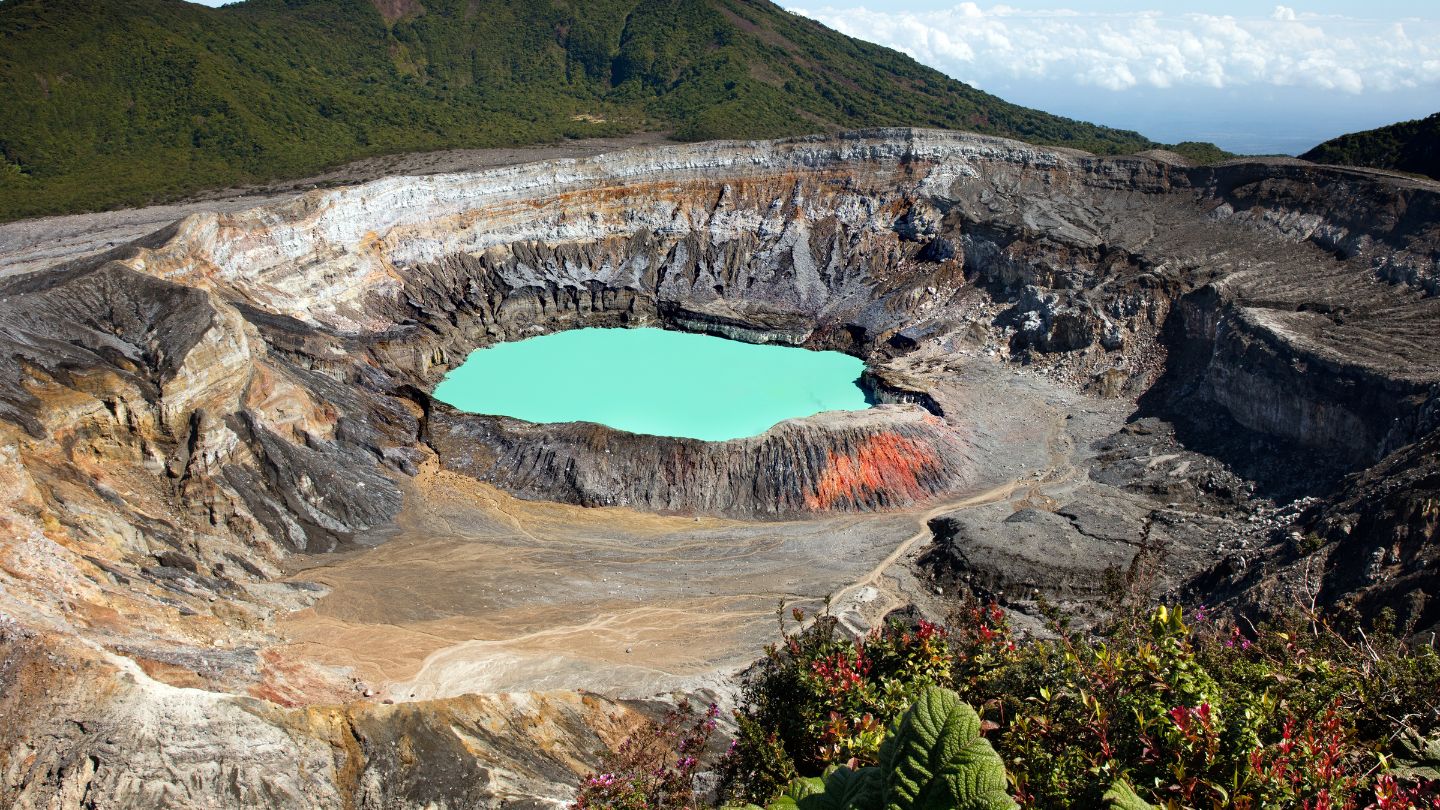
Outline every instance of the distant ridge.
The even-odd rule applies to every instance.
[[[1313,162],[1385,169],[1421,175],[1440,180],[1440,112],[1422,119],[1404,122],[1372,130],[1344,135],[1326,142],[1300,156]]]
[[[961,83],[892,50],[850,38],[761,0],[259,0],[213,9],[176,0],[0,0],[0,219],[145,203],[205,188],[301,176],[366,155],[447,148],[513,145],[646,130],[672,131],[678,139],[765,138],[877,125],[908,125],[963,129],[1106,153],[1128,153],[1160,146],[1137,133],[1097,126],[1020,107]],[[1174,147],[1200,160],[1223,156],[1214,146],[1191,144]]]

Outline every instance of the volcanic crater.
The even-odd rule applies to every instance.
[[[0,798],[22,808],[92,791],[120,807],[234,801],[302,807],[491,806],[564,797],[593,749],[618,737],[657,692],[721,690],[773,635],[775,602],[831,608],[856,631],[906,603],[940,616],[956,591],[982,591],[1023,612],[1037,596],[1095,611],[1117,582],[1150,596],[1199,589],[1220,599],[1259,600],[1296,587],[1301,562],[1335,573],[1315,598],[1395,609],[1413,633],[1440,625],[1433,575],[1436,523],[1432,445],[1440,413],[1440,185],[1289,160],[1249,160],[1197,168],[1168,153],[1109,158],[948,131],[878,130],[773,142],[672,145],[454,174],[388,178],[226,213],[197,213],[131,243],[0,281],[0,609],[0,712],[14,732],[0,755]],[[785,421],[757,437],[717,442],[634,435],[589,423],[545,425],[459,412],[428,393],[474,347],[590,326],[664,328],[849,353],[868,362],[864,383],[879,407]],[[1356,580],[1354,559],[1379,560]]]

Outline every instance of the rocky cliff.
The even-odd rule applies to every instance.
[[[823,413],[810,418],[785,421],[760,436],[723,442],[635,435],[592,424],[536,425],[504,417],[460,414],[442,404],[432,412],[427,438],[443,465],[529,498],[567,501],[592,506],[623,506],[667,513],[708,513],[793,517],[835,510],[882,510],[921,504],[972,483],[974,455],[959,432],[917,405],[886,405],[864,411]]]
[[[624,705],[598,698],[468,698],[384,708],[341,673],[287,651],[275,617],[313,603],[319,591],[279,575],[294,554],[362,551],[387,537],[408,479],[430,461],[531,498],[752,518],[895,509],[966,491],[1002,464],[1005,437],[975,437],[984,416],[929,388],[956,385],[944,346],[972,346],[983,363],[1007,362],[1099,397],[1140,397],[1141,407],[1187,426],[1181,439],[1225,459],[1260,441],[1280,463],[1309,454],[1299,490],[1314,493],[1389,456],[1397,469],[1426,451],[1406,448],[1433,431],[1433,390],[1440,381],[1439,186],[1278,160],[1195,168],[1168,154],[1106,158],[951,132],[889,130],[789,141],[675,146],[454,175],[392,178],[232,214],[199,214],[107,255],[0,281],[0,521],[0,608],[6,616],[3,714],[16,732],[0,752],[0,798],[17,806],[194,806],[262,798],[275,806],[498,806],[516,796],[555,796],[595,742],[632,717]],[[633,436],[587,425],[544,427],[457,413],[428,399],[428,390],[475,346],[563,328],[643,324],[851,352],[870,361],[887,405],[864,414],[790,421],[755,439],[716,444]],[[1434,539],[1418,489],[1398,483],[1364,526],[1416,525],[1396,554],[1408,576],[1422,576]],[[1105,539],[1092,520],[1038,510],[1008,524],[1014,532],[1107,541],[1106,556],[1074,551],[1097,571],[1133,559],[1131,535]],[[1003,536],[953,520],[944,526],[964,565],[1004,573]],[[509,729],[539,722],[544,762],[531,762]],[[438,782],[424,769],[449,757],[461,768]],[[894,367],[922,346],[936,362]],[[1071,594],[1092,586],[1060,577]]]

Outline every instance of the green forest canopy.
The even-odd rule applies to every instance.
[[[1404,122],[1372,130],[1344,135],[1317,146],[1301,157],[1315,162],[1383,169],[1427,176],[1440,180],[1440,112],[1424,119]]]

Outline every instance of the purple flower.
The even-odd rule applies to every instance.
[[[606,773],[590,777],[587,781],[587,786],[602,787],[607,787],[612,786],[616,783],[617,779],[615,775],[610,773]]]

